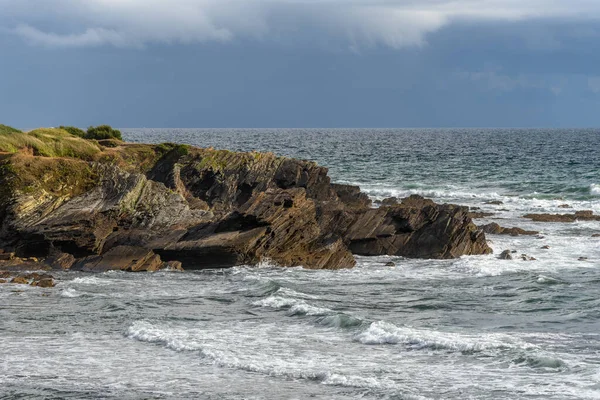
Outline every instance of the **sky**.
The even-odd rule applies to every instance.
[[[542,127],[600,127],[600,0],[0,0],[0,122],[26,129],[42,126],[73,125],[83,127],[105,123],[120,127]]]

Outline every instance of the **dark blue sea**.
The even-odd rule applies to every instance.
[[[328,167],[333,181],[360,185],[374,200],[417,193],[437,200],[477,207],[494,214],[475,223],[496,222],[503,226],[540,231],[539,236],[488,236],[494,255],[469,256],[454,260],[412,260],[396,257],[357,257],[357,268],[343,271],[315,271],[298,268],[281,268],[266,262],[259,266],[194,272],[141,274],[113,272],[103,274],[61,273],[55,289],[0,287],[0,399],[349,399],[600,399],[600,236],[600,222],[535,223],[521,217],[530,212],[568,213],[589,209],[600,215],[600,130],[449,129],[123,129],[125,139],[134,142],[174,142],[241,151],[258,150],[314,161]],[[513,260],[498,260],[497,255],[504,250],[517,251]],[[536,261],[522,261],[520,254],[535,257]],[[395,267],[384,266],[394,260]]]

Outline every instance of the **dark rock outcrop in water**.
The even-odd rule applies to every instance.
[[[574,222],[578,220],[583,221],[600,221],[600,215],[594,215],[592,210],[584,210],[582,211],[577,211],[573,214],[529,214],[522,216],[537,222]]]
[[[163,269],[189,269],[225,267],[271,260],[281,265],[332,269],[352,267],[355,263],[352,253],[370,255],[394,255],[422,258],[452,258],[467,254],[487,254],[491,252],[482,233],[469,218],[467,208],[454,205],[439,205],[417,196],[402,200],[400,204],[371,208],[370,199],[355,186],[332,184],[325,169],[312,162],[279,157],[269,153],[242,153],[169,144],[155,145],[112,143],[109,148],[98,144],[100,151],[90,159],[33,156],[25,153],[0,154],[0,248],[15,253],[15,257],[38,257],[43,264],[53,269],[152,271]]]
[[[496,234],[516,236],[523,235],[536,235],[540,233],[537,231],[531,231],[525,230],[521,228],[516,227],[508,228],[502,227],[496,223],[490,223],[479,227],[486,233],[491,234]]]

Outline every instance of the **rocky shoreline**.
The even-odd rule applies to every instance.
[[[355,186],[335,184],[330,181],[327,169],[312,162],[281,157],[268,153],[242,153],[172,144],[132,144],[113,139],[93,140],[69,136],[69,143],[87,142],[85,157],[74,151],[67,156],[47,156],[27,147],[0,154],[0,269],[23,267],[41,269],[91,271],[122,270],[127,271],[188,270],[256,264],[268,260],[282,266],[301,266],[314,269],[352,268],[355,264],[354,255],[392,255],[416,258],[454,258],[466,255],[491,253],[483,233],[472,221],[467,207],[435,203],[417,195],[373,208],[370,199]],[[60,139],[69,133],[58,129],[44,129],[44,135]]]

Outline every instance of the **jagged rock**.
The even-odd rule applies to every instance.
[[[511,250],[504,250],[499,256],[498,258],[500,259],[507,260],[512,260]]]
[[[525,218],[531,219],[536,222],[575,222],[576,220],[587,221],[600,221],[600,215],[594,215],[592,210],[584,210],[582,211],[577,211],[573,214],[529,214],[522,216]]]
[[[389,205],[387,206],[395,205],[399,203],[399,199],[396,197],[389,197],[391,198],[386,198],[381,201],[380,204],[383,205]]]
[[[486,233],[491,234],[501,234],[514,236],[525,235],[536,235],[540,233],[537,231],[530,231],[522,229],[517,227],[507,228],[502,227],[496,223],[492,223],[484,225],[479,227]]]
[[[43,262],[48,265],[53,269],[57,269],[64,270],[70,269],[76,260],[74,256],[70,254],[62,252],[54,251],[56,252],[51,252],[50,256]]]
[[[535,261],[536,259],[536,258],[529,256],[525,254],[521,254],[521,259],[524,261]]]
[[[79,260],[73,265],[72,269],[90,272],[100,272],[112,270],[119,270],[135,272],[145,271],[152,272],[164,268],[164,264],[158,255],[151,250],[139,247],[129,246],[117,246],[100,255],[86,257]]]
[[[359,187],[353,185],[335,184],[331,184],[332,187],[341,202],[350,207],[367,208],[371,206],[372,202],[370,198],[366,194],[361,192]],[[381,204],[385,204],[386,198]]]
[[[44,264],[30,260],[31,265],[90,271],[103,271],[113,269],[133,271],[153,271],[167,267],[189,269],[254,264],[268,258],[281,265],[332,269],[352,267],[355,263],[352,253],[431,258],[452,258],[467,254],[487,254],[491,252],[484,235],[472,222],[465,207],[438,204],[418,196],[411,196],[398,204],[372,209],[370,199],[355,186],[331,184],[326,169],[312,162],[279,157],[269,153],[242,153],[169,144],[158,145],[118,144],[104,148],[94,162],[73,158],[34,157],[23,153],[3,157],[0,163],[0,246],[18,257],[45,258]]]
[[[383,254],[419,258],[453,258],[466,254],[488,254],[492,251],[487,245],[484,234],[474,225],[468,216],[467,208],[453,205],[437,205],[433,201],[414,195],[402,200],[400,205],[368,210],[358,216],[343,235],[350,241],[349,246],[353,253],[363,255],[379,255]]]

